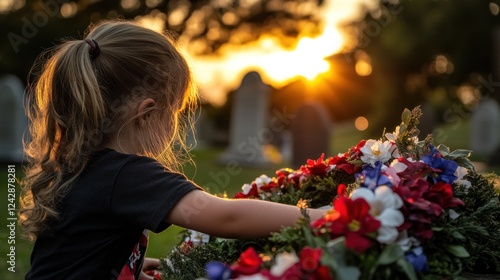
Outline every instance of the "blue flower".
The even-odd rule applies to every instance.
[[[437,173],[435,173],[435,176],[429,176],[430,180],[434,183],[441,181],[452,184],[457,178],[455,174],[456,169],[457,171],[458,165],[455,161],[444,159],[438,151],[432,146],[430,146],[431,150],[431,154],[428,154],[422,157],[422,161],[434,169],[438,169]]]
[[[423,247],[419,246],[410,251],[405,255],[408,262],[414,267],[415,271],[420,272],[427,272],[429,271],[429,267],[427,262],[427,258],[423,251]]]
[[[356,174],[356,178],[361,182],[361,187],[365,187],[374,190],[379,186],[385,185],[391,187],[392,185],[388,176],[382,173],[381,169],[383,164],[379,161],[375,163],[375,167],[368,165],[364,166],[361,173]]]
[[[208,263],[205,266],[206,273],[209,280],[227,280],[231,278],[232,273],[231,269],[227,266],[220,262],[213,261]]]

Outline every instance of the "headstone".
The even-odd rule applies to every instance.
[[[210,136],[213,135],[214,129],[213,123],[211,120],[207,119],[206,114],[201,109],[196,112],[195,117],[193,128],[189,130],[186,139],[186,145],[191,149],[202,149],[206,147],[210,141]]]
[[[308,159],[317,159],[323,152],[327,157],[330,152],[331,126],[330,120],[327,112],[320,104],[314,103],[308,103],[300,107],[295,118],[293,119],[291,124],[292,138],[292,167],[297,168],[306,163]]]
[[[493,51],[492,55],[493,61],[493,74],[494,76],[493,81],[500,81],[500,53],[499,55],[500,49],[500,26],[498,26],[494,28],[493,33]],[[498,89],[498,84],[497,86],[497,91]]]
[[[250,72],[245,75],[239,88],[236,92],[233,100],[230,127],[229,136],[229,146],[219,159],[220,163],[236,162],[242,166],[264,166],[271,165],[272,161],[266,157],[263,151],[263,147],[273,137],[270,131],[266,126],[268,119],[268,100],[270,91],[270,87],[263,83],[260,76],[257,72]]]
[[[497,92],[500,88],[498,81],[500,81],[500,53],[499,55],[500,49],[500,26],[496,26],[493,31],[493,51],[492,55],[493,61],[493,76],[492,83],[489,90],[491,94],[496,90]],[[496,149],[493,153],[489,154],[489,159],[487,162],[489,165],[500,166],[500,143]],[[498,101],[498,95],[495,91],[496,100]]]
[[[500,146],[500,108],[497,102],[490,98],[481,101],[476,111],[473,113],[470,124],[470,141],[472,150],[475,154],[488,157],[496,151]]]
[[[423,139],[429,134],[433,134],[433,132],[436,126],[436,116],[435,109],[429,103],[425,103],[421,105],[422,115],[419,121],[420,121],[418,128],[420,132],[419,138]]]
[[[5,162],[22,162],[23,156],[23,135],[27,129],[28,121],[24,111],[23,102],[24,87],[21,81],[16,77],[12,75],[8,75],[0,78],[0,161]]]
[[[293,151],[292,152],[293,146],[292,148],[293,141],[291,132],[288,130],[286,130],[281,133],[281,135],[280,152],[283,160],[285,162],[289,165],[292,159],[292,155]]]

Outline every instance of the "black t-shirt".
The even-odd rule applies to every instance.
[[[61,203],[60,219],[50,223],[50,233],[39,237],[35,243],[31,258],[31,268],[25,278],[30,279],[123,279],[128,273],[129,279],[139,274],[147,240],[147,231],[160,232],[170,226],[162,220],[182,197],[191,191],[200,188],[181,174],[166,171],[162,165],[150,158],[119,153],[110,149],[106,149],[93,156],[84,171],[74,183]]]

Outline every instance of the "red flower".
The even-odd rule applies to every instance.
[[[407,166],[407,168],[403,171],[399,173],[398,174],[401,180],[408,180],[414,178],[424,178],[428,175],[433,172],[440,172],[440,170],[431,167],[425,163],[421,162],[411,162],[406,159],[401,157],[397,161],[401,162]]]
[[[262,260],[253,248],[249,247],[241,254],[236,264],[233,264],[231,267],[232,273],[233,271],[232,277],[237,277],[240,275],[251,275],[256,273],[260,271],[260,267],[262,263]]]
[[[330,273],[330,271],[328,267],[321,265],[323,266],[318,267],[315,274],[316,275],[318,280],[333,280],[333,278]]]
[[[347,187],[346,185],[341,183],[341,184],[338,185],[337,190],[337,195],[340,196],[345,196],[347,192]]]
[[[289,182],[289,177],[288,179],[289,174],[293,173],[295,171],[289,168],[283,168],[276,171],[277,181],[279,186],[282,186]]]
[[[367,140],[361,140],[355,147],[350,149],[350,155],[351,153],[352,157],[356,157],[356,159],[360,159],[361,155],[363,155],[362,151],[361,153],[361,147],[362,149],[365,145]]]
[[[248,198],[260,198],[259,195],[257,185],[254,183],[252,183],[250,191],[249,190],[248,194],[244,194],[243,192],[238,192],[234,197],[235,199]]]
[[[372,246],[373,242],[370,237],[366,236],[366,235],[376,231],[381,225],[379,221],[374,218],[369,214],[370,206],[364,199],[360,198],[352,200],[340,194],[333,202],[334,206],[334,210],[328,212],[321,218],[311,223],[311,227],[315,230],[316,234],[321,233],[321,229],[326,228],[330,228],[330,232],[332,239],[343,235],[346,239],[346,246],[351,249],[360,253]]]
[[[360,166],[355,165],[348,162],[347,161],[346,157],[348,156],[347,153],[343,155],[345,156],[336,156],[329,159],[328,162],[329,165],[336,165],[335,169],[340,169],[351,175],[358,172],[360,168]]]
[[[319,280],[332,280],[329,268],[320,264],[322,253],[321,249],[316,249],[308,247],[304,247],[300,253],[300,261],[289,268],[284,273],[279,279],[296,279]]]
[[[299,184],[300,180],[300,179],[303,175],[303,172],[299,170],[297,171],[294,170],[289,168],[284,168],[277,171],[276,170],[277,180],[278,186],[285,187],[287,183],[293,183],[297,185]]]
[[[339,212],[333,210],[329,210],[324,216],[319,219],[316,220],[311,223],[311,227],[318,230],[326,226],[331,224],[331,222],[339,218],[337,217],[340,215]],[[316,231],[317,233],[320,231]]]
[[[433,234],[432,227],[432,222],[436,220],[443,212],[443,208],[453,207],[465,204],[460,199],[453,197],[452,188],[450,184],[443,182],[439,182],[433,186],[418,174],[415,178],[408,177],[397,186],[393,187],[393,191],[399,195],[405,203],[402,211],[405,216],[405,222],[400,229],[408,229],[409,233],[422,241],[426,241],[432,238]],[[427,168],[417,168],[421,171]]]
[[[458,206],[465,206],[464,202],[458,198],[453,196],[453,188],[451,184],[441,181],[439,181],[430,188],[424,195],[426,199],[437,204],[443,208],[452,208]]]
[[[270,183],[263,185],[260,187],[261,191],[267,192],[271,192],[271,191],[279,189],[279,186],[277,182],[273,179]]]
[[[381,226],[380,221],[376,220],[369,214],[370,206],[364,199],[360,198],[353,200],[343,196],[341,196],[334,200],[334,209],[339,213],[338,218],[332,221],[330,227],[332,237],[346,236],[346,247],[361,253],[373,245],[373,241],[365,235],[375,231]]]
[[[325,163],[324,158],[324,152],[316,161],[309,159],[307,160],[307,164],[301,167],[300,170],[307,174],[322,176],[326,176],[328,169],[328,165]]]
[[[300,255],[300,264],[303,270],[310,273],[316,271],[320,264],[320,261],[322,253],[321,249],[314,249],[309,247],[305,247],[301,250]]]

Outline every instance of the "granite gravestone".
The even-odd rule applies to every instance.
[[[267,141],[269,129],[266,126],[268,119],[268,101],[270,88],[262,82],[260,75],[256,72],[250,72],[245,75],[240,86],[235,94],[232,106],[231,118],[229,136],[229,144],[226,150],[219,158],[220,163],[235,162],[242,166],[266,166],[273,163],[264,155],[263,148]]]
[[[327,157],[330,152],[331,124],[330,119],[325,109],[320,104],[314,103],[308,103],[300,107],[295,118],[293,119],[291,124],[292,138],[292,167],[297,168],[306,163],[308,159],[317,159],[323,152]]]
[[[0,78],[0,152],[0,161],[5,162],[21,162],[23,158],[23,135],[27,128],[28,122],[23,105],[23,99],[24,87],[21,81],[16,77],[12,75],[8,75]]]
[[[477,109],[472,116],[470,126],[470,137],[471,149],[476,155],[489,156],[497,150],[500,146],[500,108],[497,102],[491,98],[481,101]]]

